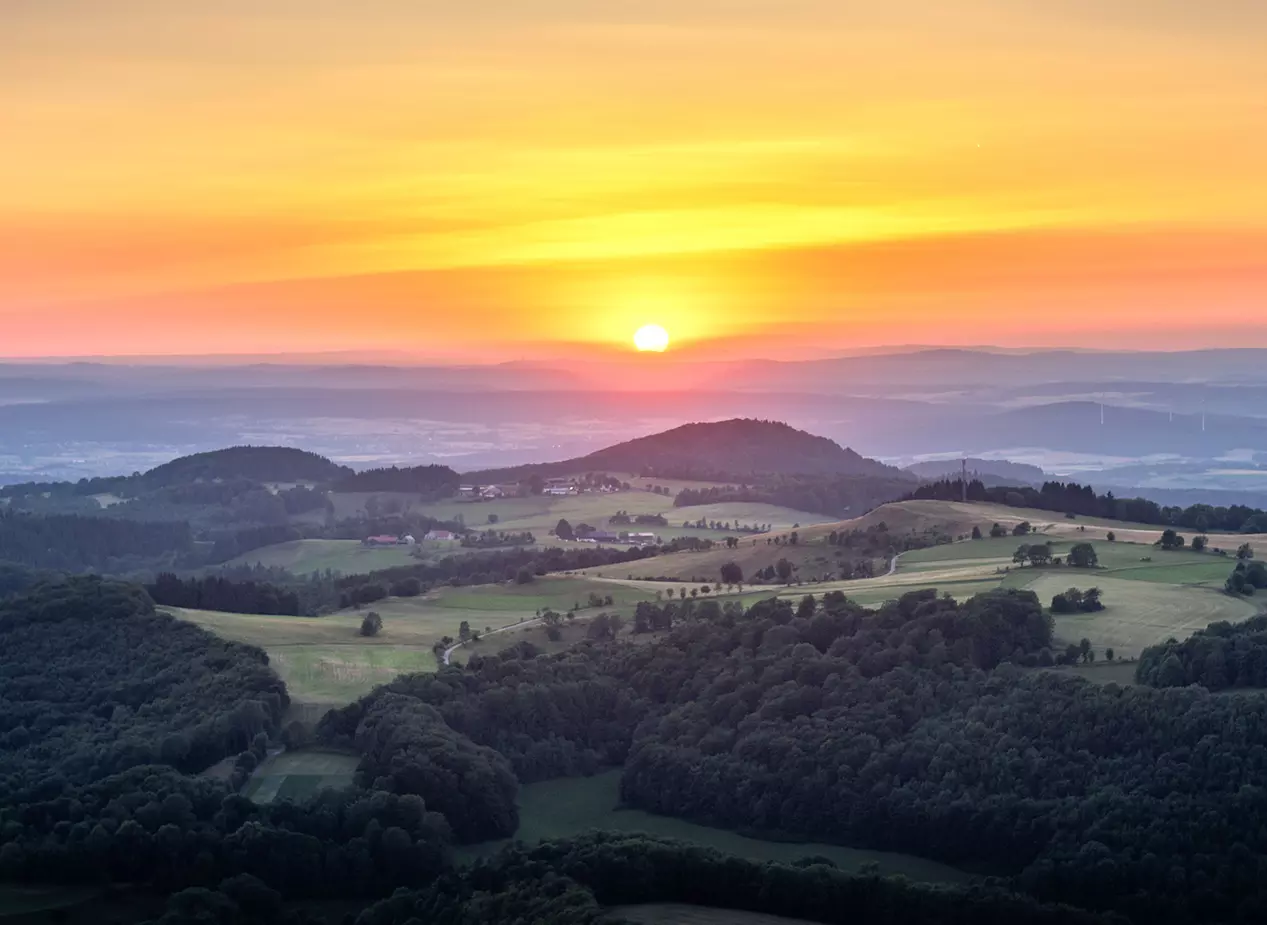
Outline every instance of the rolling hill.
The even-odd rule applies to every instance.
[[[1040,484],[1047,478],[1044,470],[1037,466],[1003,460],[968,458],[966,462],[970,478],[978,478],[988,485],[1011,485]],[[903,470],[923,479],[958,478],[961,473],[961,458],[922,461],[908,466]]]
[[[761,476],[866,476],[913,479],[897,469],[865,457],[829,439],[804,432],[780,422],[740,418],[711,423],[691,423],[660,433],[617,444],[585,456],[562,461],[467,473],[466,479],[479,482],[520,480],[536,476],[545,478],[600,471],[715,481],[745,481]]]
[[[277,446],[238,446],[180,457],[146,472],[140,479],[146,488],[165,487],[199,481],[246,479],[259,482],[307,482],[322,483],[350,476],[352,471],[320,455],[296,448]]]

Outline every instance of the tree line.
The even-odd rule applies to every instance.
[[[390,467],[369,469],[345,475],[331,483],[331,490],[339,492],[398,492],[416,495],[425,500],[436,500],[449,497],[458,491],[460,479],[457,473],[449,467],[441,465],[421,465],[410,467]]]
[[[833,475],[773,476],[757,479],[748,484],[709,487],[700,489],[683,489],[674,498],[674,507],[727,503],[766,503],[839,518],[859,515],[881,504],[896,500],[909,492],[911,487],[911,480],[896,474],[891,476],[867,475]]]
[[[1048,480],[1040,488],[988,487],[979,480],[973,479],[968,482],[967,495],[969,501],[988,502],[1012,506],[1161,526],[1183,527],[1203,533],[1207,531],[1255,533],[1267,532],[1267,511],[1242,505],[1220,506],[1197,504],[1186,507],[1164,506],[1144,498],[1118,498],[1111,492],[1097,494],[1092,486]],[[958,501],[963,497],[962,479],[926,482],[904,496],[902,500],[935,500]]]
[[[300,615],[304,613],[298,591],[252,580],[238,581],[216,575],[182,578],[171,572],[163,572],[144,588],[158,605],[249,614]]]

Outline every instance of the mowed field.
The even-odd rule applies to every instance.
[[[743,502],[675,508],[672,498],[645,490],[633,490],[608,494],[592,493],[557,497],[535,496],[487,501],[451,500],[409,504],[411,512],[442,520],[460,520],[471,529],[493,528],[508,531],[531,531],[542,542],[562,518],[574,525],[585,522],[598,529],[609,529],[608,518],[622,510],[630,515],[663,515],[669,523],[668,527],[630,525],[610,528],[654,532],[665,538],[688,535],[718,539],[730,534],[726,532],[682,527],[682,522],[703,519],[710,521],[771,524],[776,529],[824,521],[824,516],[773,505]],[[363,508],[368,495],[331,495],[336,510],[349,517]],[[489,524],[489,515],[497,517],[497,524]]]
[[[287,751],[271,756],[255,770],[243,791],[243,795],[258,803],[267,803],[277,800],[302,800],[324,789],[340,789],[352,786],[359,755],[316,748]]]
[[[745,911],[677,903],[653,903],[645,904],[617,906],[610,909],[612,919],[644,925],[813,925],[812,921]]]
[[[1025,584],[1046,606],[1053,595],[1072,587],[1099,587],[1103,593],[1104,611],[1054,616],[1056,640],[1065,643],[1076,643],[1083,638],[1088,639],[1100,657],[1107,646],[1113,648],[1117,657],[1136,658],[1143,649],[1171,637],[1182,639],[1213,622],[1241,622],[1258,612],[1251,599],[1234,597],[1210,588],[1168,585],[1158,581],[1140,581],[1089,574],[1084,577],[1069,570],[1060,573],[1044,570],[1040,576]]]
[[[527,585],[502,584],[440,589],[415,598],[389,598],[358,610],[351,609],[320,617],[254,615],[175,608],[162,608],[227,638],[263,647],[299,710],[318,713],[329,707],[346,704],[402,673],[435,670],[438,664],[432,648],[445,636],[457,638],[463,620],[476,632],[508,626],[533,618],[539,609],[548,608],[563,612],[579,604],[584,608],[591,592],[614,597],[610,612],[628,612],[637,601],[654,599],[654,594],[635,588],[566,576],[544,576]],[[359,631],[362,619],[372,609],[383,618],[383,628],[375,637],[361,637]]]
[[[520,826],[514,839],[531,844],[546,839],[568,837],[596,829],[646,833],[678,839],[758,861],[791,862],[807,856],[819,855],[829,858],[842,870],[855,871],[874,863],[883,875],[900,874],[916,881],[935,883],[962,883],[973,879],[971,874],[948,865],[910,855],[815,843],[799,843],[749,838],[732,831],[704,826],[639,810],[619,808],[619,770],[610,770],[592,777],[558,779],[520,786],[519,796]],[[468,862],[487,857],[509,844],[508,839],[457,848],[458,859]]]

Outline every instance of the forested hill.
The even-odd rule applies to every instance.
[[[0,486],[0,497],[81,496],[108,493],[131,497],[168,488],[181,487],[199,483],[223,482],[284,483],[295,482],[328,483],[353,475],[352,470],[315,453],[291,447],[245,445],[183,456],[139,474],[88,479],[77,482],[32,482]]]
[[[233,447],[181,457],[146,472],[142,478],[147,487],[155,488],[198,481],[248,479],[259,482],[305,482],[324,483],[351,475],[351,470],[315,453],[291,447],[246,445]]]
[[[522,480],[535,476],[546,478],[594,471],[625,472],[658,477],[733,481],[768,475],[843,475],[905,478],[902,471],[865,457],[826,438],[810,434],[780,422],[751,419],[734,419],[715,423],[691,423],[664,432],[614,445],[586,456],[563,461],[468,473],[466,479],[478,482]]]
[[[1046,478],[1044,470],[1036,466],[1004,460],[993,460],[968,458],[966,462],[969,473],[989,485],[1042,483]],[[934,480],[948,477],[955,478],[960,476],[963,459],[949,459],[924,461],[904,467],[904,471],[923,479]]]

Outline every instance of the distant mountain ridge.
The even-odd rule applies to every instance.
[[[466,480],[488,482],[557,477],[592,471],[623,472],[651,476],[720,481],[741,481],[761,476],[865,476],[891,478],[913,478],[898,469],[863,456],[824,437],[817,436],[776,421],[738,418],[719,422],[686,424],[664,432],[624,442],[575,459],[466,473]]]

